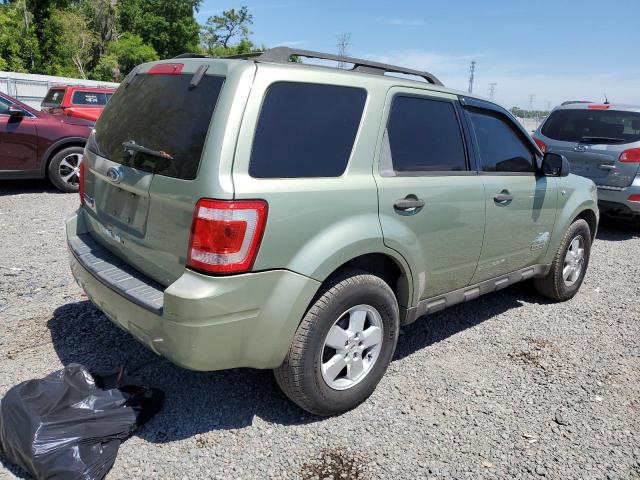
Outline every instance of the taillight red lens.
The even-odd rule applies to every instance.
[[[628,201],[635,202],[636,202],[640,203],[640,194],[633,194],[635,195],[631,195],[628,197]]]
[[[534,141],[536,144],[540,149],[543,154],[547,153],[547,148],[546,144],[542,141],[536,138],[534,138]]]
[[[86,169],[83,159],[80,161],[79,170],[79,189],[80,203],[81,205],[85,205],[84,195],[85,189],[85,167]]]
[[[161,64],[157,64],[152,67],[146,74],[152,75],[156,74],[171,75],[180,75],[184,66],[182,63],[163,63]]]
[[[261,200],[245,200],[227,201],[208,199],[200,199],[196,204],[192,226],[187,261],[187,265],[195,269],[212,273],[238,273],[247,271],[251,268],[256,257],[265,227],[268,207],[266,202]]]
[[[620,155],[619,161],[625,163],[640,163],[640,148],[634,148],[623,151]]]

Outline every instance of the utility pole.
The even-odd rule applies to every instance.
[[[337,46],[338,52],[339,57],[347,57],[349,48],[351,45],[351,33],[344,33],[339,35],[338,36]],[[340,61],[338,64],[338,68],[344,68],[344,62]]]
[[[490,100],[493,100],[495,96],[495,92],[497,84],[497,82],[491,82],[487,85],[489,85],[489,96]]]
[[[469,84],[468,91],[469,93],[473,93],[473,87],[474,77],[475,71],[476,61],[471,61],[470,68]]]
[[[532,116],[534,99],[535,99],[535,94],[530,94],[529,97],[529,118],[536,118],[536,123],[537,121],[537,116],[535,117]]]

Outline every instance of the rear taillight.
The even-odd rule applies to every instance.
[[[640,163],[640,148],[634,148],[623,151],[620,155],[619,161],[623,163]]]
[[[545,154],[547,153],[547,148],[546,144],[542,141],[536,138],[534,138],[534,141],[544,155]]]
[[[80,204],[84,206],[85,204],[84,196],[85,190],[85,167],[86,169],[83,159],[81,159],[79,167],[79,188]]]
[[[628,197],[628,201],[633,202],[635,202],[640,203],[640,194],[633,194],[635,195],[631,195]]]
[[[261,200],[247,200],[225,201],[209,199],[200,199],[196,205],[192,224],[187,261],[187,265],[195,269],[211,273],[238,273],[250,270],[256,257],[265,227],[268,207],[266,202]]]

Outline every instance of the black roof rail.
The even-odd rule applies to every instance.
[[[571,104],[578,104],[595,103],[591,101],[579,100],[573,100],[571,101],[565,101],[561,103],[561,106],[563,106]]]
[[[283,47],[276,47],[254,55],[247,55],[242,58],[251,58],[255,56],[255,59],[259,61],[279,63],[288,63],[292,56],[320,59],[354,64],[351,71],[365,73],[384,75],[384,73],[397,73],[417,76],[423,78],[429,83],[436,85],[443,86],[442,82],[432,74],[428,72],[401,67],[363,59],[313,51]]]
[[[173,59],[194,58],[213,58],[208,55],[197,53],[184,53],[178,55],[174,57],[171,58]]]

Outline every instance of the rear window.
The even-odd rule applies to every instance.
[[[574,142],[601,143],[628,143],[640,141],[640,113],[634,112],[603,110],[594,110],[584,109],[582,110],[557,110],[551,114],[545,123],[541,131],[543,135],[555,140]]]
[[[45,97],[42,102],[42,106],[57,106],[61,104],[63,100],[65,92],[65,89],[50,89],[47,93]]]
[[[77,105],[90,105],[101,106],[106,104],[108,100],[107,94],[103,92],[93,92],[77,91],[73,93],[71,103]]]
[[[337,177],[343,174],[347,166],[363,112],[367,91],[357,88],[340,86],[302,83],[281,82],[272,85],[268,90],[263,103],[253,143],[249,172],[253,178]]]
[[[141,74],[134,77],[128,86],[120,88],[107,104],[96,125],[95,144],[98,154],[118,163],[156,174],[184,179],[195,179],[209,126],[224,81],[223,77],[205,75],[195,88],[190,88],[191,74],[175,75],[151,75]],[[162,156],[139,152],[130,155],[125,153],[124,142],[134,142],[139,146],[157,152]]]

